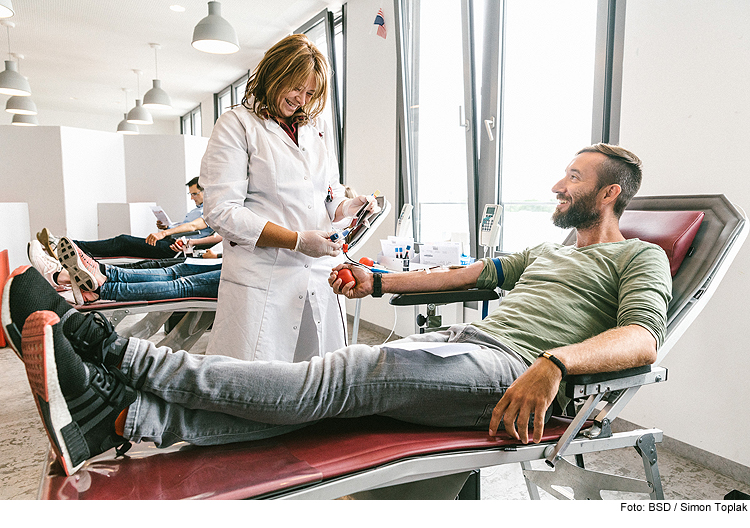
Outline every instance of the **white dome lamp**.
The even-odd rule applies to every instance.
[[[11,0],[0,0],[0,18],[6,18],[11,17],[15,14],[13,8]]]
[[[219,54],[229,54],[237,52],[240,48],[236,32],[229,22],[221,17],[221,3],[211,0],[208,4],[208,16],[204,18],[195,26],[192,41],[192,46],[197,49],[208,53]]]
[[[118,124],[117,128],[117,132],[124,135],[139,135],[139,130],[138,126],[134,124],[127,121],[128,114],[127,111],[127,96],[128,88],[121,88],[125,94],[125,105],[126,111],[124,114],[124,119]]]
[[[158,74],[157,51],[160,47],[160,45],[155,43],[148,44],[154,49],[155,57],[155,77],[153,80],[153,88],[149,90],[144,94],[143,103],[143,107],[150,109],[167,109],[171,108],[171,101],[168,94],[161,87],[161,82],[158,78]]]
[[[0,94],[5,95],[26,97],[31,95],[31,90],[28,80],[19,73],[17,63],[13,60],[7,60],[5,63],[5,70],[0,73]],[[8,42],[9,54],[12,56],[10,52],[10,40],[9,31],[11,27],[16,27],[14,22],[4,19],[0,19],[0,24],[6,26],[8,34]]]
[[[141,125],[148,125],[154,123],[151,114],[142,105],[140,99],[135,99],[135,107],[128,112],[127,117],[127,121],[132,124]],[[138,95],[139,93],[139,79],[142,72],[134,68],[133,72],[138,76]]]
[[[30,96],[13,96],[8,99],[5,109],[7,113],[24,115],[37,115],[37,108]]]
[[[32,115],[14,114],[11,125],[22,126],[38,126],[38,120],[36,115]]]

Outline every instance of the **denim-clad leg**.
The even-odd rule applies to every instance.
[[[148,270],[119,270],[113,267],[107,267],[107,281],[102,284],[99,290],[100,298],[106,300],[126,301],[139,300],[154,300],[196,297],[216,298],[218,294],[218,288],[221,272],[220,265],[204,266],[191,266],[184,263],[174,267],[190,266],[192,268],[199,268],[196,273],[192,273],[185,276],[175,275],[174,271],[168,268]],[[132,280],[122,281],[124,277]],[[151,277],[150,281],[142,280]],[[200,272],[207,269],[211,271]]]
[[[75,244],[86,253],[94,257],[125,257],[148,258],[167,258],[174,257],[176,252],[170,249],[171,239],[164,239],[157,241],[155,247],[148,244],[144,238],[135,237],[128,235],[119,235],[113,238],[95,241],[82,241],[74,240]]]
[[[169,281],[198,274],[214,271],[221,270],[221,262],[206,265],[194,264],[189,264],[183,262],[167,267],[145,268],[122,268],[118,266],[106,266],[105,274],[108,281],[133,283],[134,282],[146,282]]]
[[[441,358],[423,351],[398,350],[398,341],[382,347],[355,345],[300,363],[244,361],[221,356],[199,356],[157,347],[150,342],[132,339],[121,369],[140,393],[128,414],[125,431],[128,438],[135,441],[152,441],[163,446],[179,441],[206,445],[264,438],[328,417],[353,417],[378,414],[425,425],[487,428],[494,407],[507,388],[527,367],[521,358],[474,327],[458,325],[444,332],[416,335],[400,341],[446,341],[476,343],[481,348],[466,354]]]

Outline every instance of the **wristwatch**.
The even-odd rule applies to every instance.
[[[377,273],[373,273],[373,290],[372,297],[378,298],[383,296],[382,288],[382,273],[375,272]]]

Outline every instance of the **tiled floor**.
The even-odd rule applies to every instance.
[[[31,396],[23,365],[10,348],[0,349],[0,499],[35,499],[48,443]],[[746,493],[750,492],[750,483],[740,483],[672,454],[661,447],[659,453],[659,467],[666,498],[676,500],[721,500],[726,493],[736,489]],[[481,471],[481,486],[482,500],[521,500],[529,499],[519,466],[514,465],[486,468]],[[608,451],[605,455],[587,455],[586,462],[588,468],[634,477],[642,477],[643,470],[641,460],[632,449]],[[359,343],[380,344],[385,336],[360,328]],[[205,350],[207,336],[203,336],[192,351],[199,352]],[[636,495],[628,497],[612,494],[604,497],[609,499],[648,498]],[[544,498],[552,498],[542,492]]]

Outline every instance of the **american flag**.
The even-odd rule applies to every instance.
[[[375,19],[374,24],[378,26],[377,29],[377,35],[385,39],[387,35],[387,32],[385,24],[383,12],[381,7],[378,12]]]

